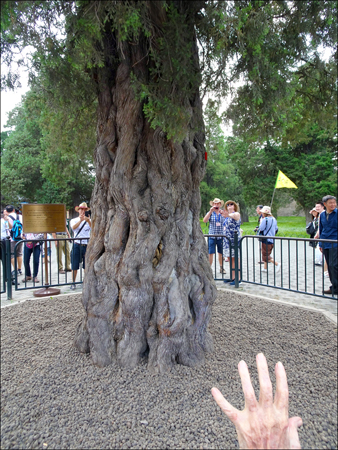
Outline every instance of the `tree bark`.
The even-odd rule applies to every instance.
[[[107,35],[104,51],[111,52],[113,47],[119,54],[119,62],[116,68],[108,63],[100,73],[99,109],[97,135],[98,139],[95,152],[96,170],[96,182],[91,201],[92,215],[92,232],[86,255],[86,269],[83,290],[84,319],[78,328],[75,343],[80,352],[90,352],[93,362],[100,367],[108,365],[115,359],[123,367],[133,368],[146,356],[149,368],[162,372],[169,369],[177,363],[192,366],[203,363],[205,352],[212,351],[212,338],[207,329],[216,290],[208,260],[208,250],[199,224],[200,200],[199,186],[204,174],[206,162],[204,156],[204,130],[201,101],[197,89],[186,107],[191,117],[183,142],[177,143],[167,139],[161,128],[152,129],[144,116],[141,101],[136,98],[131,83],[131,73],[136,71],[139,76],[149,77],[145,45],[125,43],[116,44],[113,35]],[[191,42],[195,60],[197,53],[196,38],[191,28]]]

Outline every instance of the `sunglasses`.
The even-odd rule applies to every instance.
[[[227,206],[234,206],[234,203],[228,203]]]

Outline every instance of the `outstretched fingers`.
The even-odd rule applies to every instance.
[[[249,411],[255,411],[257,407],[257,401],[256,399],[254,390],[252,385],[251,382],[249,371],[247,365],[244,361],[240,361],[238,365],[238,369],[242,384],[242,387],[245,399],[245,407],[249,409]]]
[[[288,412],[288,403],[289,395],[287,379],[285,368],[281,362],[278,362],[275,367],[276,381],[276,387],[275,402],[274,400],[275,405],[279,410],[284,409]]]
[[[273,402],[273,396],[272,385],[269,374],[268,365],[265,357],[263,353],[259,353],[256,357],[257,366],[260,386],[260,390],[259,403],[263,406],[267,407],[272,406]]]
[[[217,404],[227,416],[230,420],[231,422],[235,424],[236,420],[237,420],[239,411],[235,408],[224,398],[222,394],[218,389],[214,387],[211,391],[213,397]]]

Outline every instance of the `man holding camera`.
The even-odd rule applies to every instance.
[[[83,262],[83,268],[85,271],[85,255],[90,235],[91,228],[90,209],[84,201],[78,206],[75,207],[75,211],[79,213],[79,217],[71,220],[70,225],[74,233],[75,239],[71,258],[73,274],[73,285],[71,285],[70,289],[74,290],[76,287],[75,283],[78,269],[81,261]]]
[[[223,233],[223,225],[224,219],[221,214],[221,208],[224,204],[224,201],[216,198],[212,201],[210,201],[211,208],[210,209],[203,219],[204,224],[205,223],[209,222],[209,235],[219,235]],[[211,266],[213,262],[213,256],[215,253],[217,247],[220,269],[220,273],[225,273],[225,270],[223,270],[223,237],[208,237],[209,262]]]

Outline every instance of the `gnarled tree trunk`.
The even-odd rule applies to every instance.
[[[131,72],[136,70],[145,77],[149,76],[145,46],[141,42],[136,46],[126,42],[117,46],[112,35],[107,34],[105,52],[119,51],[119,62],[116,67],[107,65],[100,73],[99,115],[98,122],[98,142],[95,155],[97,179],[91,201],[92,215],[92,233],[86,256],[86,271],[83,289],[83,303],[86,315],[78,330],[75,343],[80,352],[90,352],[94,363],[100,366],[109,365],[115,358],[121,366],[134,368],[143,356],[148,355],[148,367],[161,371],[166,370],[176,363],[192,366],[203,362],[205,352],[212,350],[212,339],[207,328],[216,291],[208,261],[207,247],[199,224],[200,200],[199,186],[205,172],[204,133],[201,99],[196,91],[186,107],[191,117],[185,138],[181,144],[168,140],[160,128],[152,129],[144,116],[141,103],[136,97],[131,85]],[[191,27],[191,43],[195,60],[197,54],[196,39]]]

